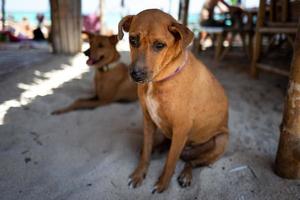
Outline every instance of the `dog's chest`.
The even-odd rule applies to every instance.
[[[159,102],[155,97],[153,91],[153,86],[151,82],[148,86],[145,98],[146,106],[150,116],[154,123],[160,128],[161,128],[161,123],[162,121],[159,115]]]

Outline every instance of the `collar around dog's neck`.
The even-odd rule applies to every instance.
[[[97,68],[99,72],[106,72],[110,71],[116,67],[119,62],[119,59],[111,63],[105,65],[99,68]]]
[[[188,60],[188,52],[189,51],[185,50],[185,57],[183,63],[180,63],[182,64],[178,66],[175,71],[166,77],[163,78],[159,80],[153,82],[162,82],[170,79],[183,70],[186,65],[186,64]]]

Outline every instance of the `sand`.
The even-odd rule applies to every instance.
[[[128,176],[133,170],[137,164],[142,140],[142,116],[138,103],[120,104],[115,103],[110,105],[92,110],[78,111],[58,116],[50,116],[51,111],[69,104],[78,97],[86,97],[92,95],[92,81],[93,73],[85,64],[85,57],[81,54],[74,58],[63,56],[48,55],[38,63],[29,64],[1,77],[0,84],[0,158],[0,199],[7,200],[19,199],[26,200],[52,199],[75,200],[89,199],[93,200],[106,199],[207,199],[215,200],[220,199],[230,200],[235,199],[300,199],[300,181],[285,180],[276,176],[273,172],[273,164],[277,147],[284,94],[285,79],[277,76],[262,76],[259,81],[251,79],[246,72],[249,62],[244,56],[229,57],[221,64],[214,63],[211,59],[211,54],[201,55],[224,86],[230,99],[230,144],[224,156],[212,166],[194,170],[194,176],[191,188],[181,189],[176,179],[184,164],[179,161],[169,187],[163,194],[152,195],[151,191],[164,165],[166,154],[153,156],[147,176],[141,187],[131,190],[127,185]],[[30,61],[30,52],[25,59]]]

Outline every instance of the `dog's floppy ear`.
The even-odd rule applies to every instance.
[[[89,39],[92,39],[95,35],[95,34],[90,32],[86,32],[86,34],[87,34]]]
[[[194,37],[194,35],[192,31],[191,31],[185,26],[179,23],[175,22],[168,27],[168,30],[172,33],[175,38],[175,40],[181,41],[181,42],[183,49],[187,47],[192,41]]]
[[[127,16],[126,16],[119,22],[118,27],[118,39],[120,40],[122,39],[124,35],[123,30],[126,32],[128,32],[130,28],[131,23],[134,16],[135,15],[129,15]]]
[[[113,36],[109,36],[109,40],[112,45],[116,45],[118,42],[118,35],[111,35]]]

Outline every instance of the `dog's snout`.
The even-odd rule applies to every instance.
[[[147,78],[147,74],[145,70],[135,67],[131,70],[130,74],[133,80],[137,82],[141,82],[145,80]]]
[[[87,56],[89,57],[90,55],[90,49],[88,49],[82,53],[86,54],[84,55]]]

